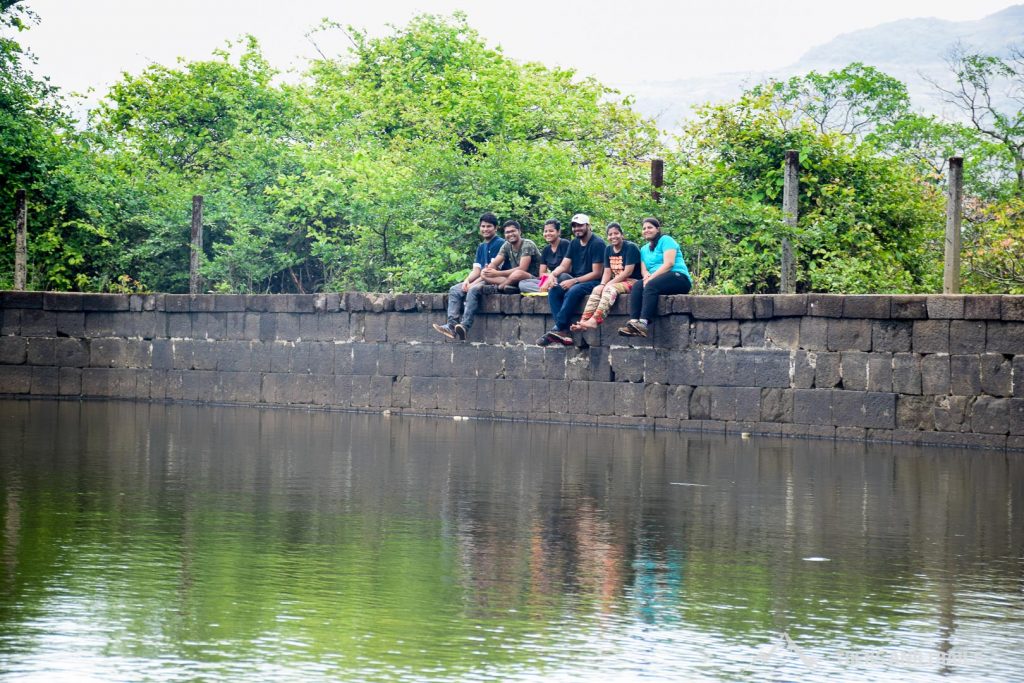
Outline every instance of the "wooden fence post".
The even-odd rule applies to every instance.
[[[27,277],[27,206],[26,193],[25,189],[18,189],[15,196],[16,212],[16,233],[14,279],[13,285],[14,290],[21,291],[25,290]]]
[[[796,228],[798,215],[799,179],[798,169],[799,165],[799,153],[795,150],[787,150],[785,156],[783,206],[785,224],[791,228]],[[796,271],[792,248],[788,237],[783,237],[782,242],[781,265],[780,292],[788,294],[795,293],[795,287]]]
[[[943,294],[955,294],[960,293],[961,249],[962,202],[963,194],[963,157],[951,157],[949,161],[948,196],[947,195],[943,283]]]
[[[200,262],[200,256],[203,246],[203,231],[202,226],[203,198],[200,194],[193,196],[191,232],[191,244],[189,290],[190,294],[200,294],[201,286],[199,270]]]
[[[652,197],[656,202],[661,200],[660,189],[663,185],[664,179],[664,161],[661,159],[651,159],[651,173]]]

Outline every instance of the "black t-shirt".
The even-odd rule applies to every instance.
[[[616,254],[612,245],[607,245],[604,261],[604,266],[612,271],[612,277],[618,276],[626,266],[633,265],[635,266],[629,277],[631,279],[640,279],[641,275],[641,270],[639,266],[641,259],[639,247],[634,243],[630,241],[624,241],[620,252]]]
[[[593,264],[604,262],[606,243],[597,234],[592,234],[585,247],[578,238],[573,239],[565,256],[571,260],[570,277],[578,278],[593,272]]]
[[[550,244],[546,245],[541,254],[541,263],[547,267],[547,272],[549,273],[559,266],[565,257],[569,247],[569,240],[564,239],[560,239],[557,248],[553,251]]]

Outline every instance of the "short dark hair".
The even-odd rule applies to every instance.
[[[509,227],[515,227],[516,229],[521,231],[521,227],[519,223],[515,220],[507,220],[501,225],[502,229]]]
[[[552,218],[545,221],[544,226],[545,227],[548,225],[553,225],[556,230],[560,232],[561,226],[560,221]]]
[[[499,220],[495,214],[491,212],[487,212],[480,216],[479,223],[488,223],[495,226],[499,225]]]
[[[610,222],[606,227],[605,231],[606,233],[611,230],[616,230],[620,233],[625,234],[621,226],[618,222]]]

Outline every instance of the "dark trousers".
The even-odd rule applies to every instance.
[[[690,279],[681,273],[670,272],[651,279],[645,287],[641,279],[636,283],[630,293],[630,318],[635,319],[644,319],[650,322],[656,316],[659,296],[665,294],[686,294],[691,290],[691,284]]]
[[[575,313],[583,301],[587,299],[594,288],[599,284],[600,280],[592,280],[572,286],[568,291],[564,290],[558,285],[553,286],[548,293],[549,303],[556,329],[567,332],[570,326],[570,319]],[[559,277],[560,282],[572,278],[567,273]]]

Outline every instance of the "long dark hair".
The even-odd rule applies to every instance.
[[[641,228],[644,224],[648,223],[652,224],[657,230],[656,236],[649,240],[651,250],[653,250],[656,246],[662,235],[660,221],[653,217],[646,217],[641,222]]]

